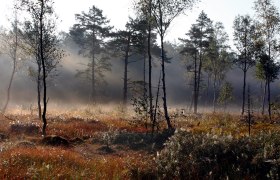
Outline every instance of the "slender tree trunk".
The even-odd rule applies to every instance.
[[[201,78],[202,68],[202,55],[200,51],[199,60],[198,71],[197,80],[196,95],[196,112],[194,113],[197,113],[198,99],[199,99],[200,87]]]
[[[267,79],[267,83],[268,99],[268,109],[269,117],[270,121],[272,121],[271,112],[271,96],[270,83],[272,82],[270,76],[270,75],[269,73]],[[271,44],[270,37],[270,33],[269,34],[269,38],[268,36],[269,41],[268,48],[269,61],[274,61],[272,60],[271,59]],[[269,67],[271,63],[272,62],[269,62]],[[270,32],[269,30],[267,31]]]
[[[195,53],[195,62],[194,67],[195,65],[194,70],[194,87],[193,98],[194,114],[197,114],[197,83],[198,85],[197,80],[198,80],[197,75],[198,75],[197,70],[197,53]]]
[[[43,134],[45,137],[46,133],[47,121],[46,117],[47,107],[47,97],[46,99],[47,93],[46,80],[47,79],[43,78],[43,88],[44,86],[43,95],[43,106],[44,104],[42,116],[43,124]]]
[[[163,99],[163,105],[165,117],[168,127],[168,129],[172,129],[172,127],[169,115],[168,114],[167,97],[166,89],[165,74],[165,62],[164,45],[164,38],[163,23],[161,7],[161,1],[158,1],[159,5],[160,21],[160,32],[161,50],[161,56],[162,60],[161,64],[162,68],[162,79]]]
[[[127,105],[127,101],[128,85],[128,81],[127,83],[128,79],[128,71],[127,73],[128,69],[128,59],[126,56],[124,64],[125,65],[124,72],[124,80],[123,95],[123,105],[125,106]]]
[[[93,51],[92,58],[92,63],[91,72],[92,78],[91,76],[92,80],[91,78],[92,83],[91,81],[92,86],[91,93],[91,103],[95,103],[96,99],[96,89],[95,85],[96,87],[95,81],[96,83],[95,76],[95,55]]]
[[[192,92],[190,105],[189,108],[190,113],[192,110],[192,109],[194,102],[194,92]]]
[[[207,82],[207,86],[206,95],[207,99],[205,101],[205,106],[208,106],[210,102],[210,99],[208,98],[209,94],[210,84],[210,77],[211,79],[210,73],[208,73]]]
[[[200,91],[200,84],[201,80],[202,68],[202,57],[200,57],[199,60],[198,74],[197,89],[197,101],[198,103],[198,99]],[[200,56],[202,56],[201,54]]]
[[[156,122],[156,118],[158,106],[158,102],[160,89],[161,77],[161,72],[160,74],[158,83],[157,90],[156,99],[154,111],[153,116],[154,114],[153,119],[152,123],[153,121],[152,126],[152,135],[154,132]]]
[[[47,119],[46,120],[47,104],[47,94],[46,77],[46,72],[45,59],[43,49],[44,49],[43,38],[43,21],[44,5],[44,0],[40,0],[41,2],[40,22],[40,56],[42,65],[43,75],[43,105],[44,105],[42,117],[43,121],[43,127],[42,132],[44,136],[46,135]]]
[[[93,27],[92,31],[92,35],[93,37],[92,41],[93,45],[92,50],[92,68],[91,66],[92,70],[91,68],[92,73],[91,71],[92,75],[91,73],[92,77],[91,77],[92,79],[92,89],[91,96],[92,100],[91,98],[91,103],[95,103],[96,101],[96,85],[95,70],[95,35],[96,37],[95,33],[95,29]],[[94,27],[95,25],[95,18],[96,18],[94,14]]]
[[[41,99],[41,63],[38,64],[38,68],[37,83],[37,98],[38,112],[38,116],[41,121],[42,119],[42,114]],[[39,59],[36,61],[40,61]]]
[[[250,137],[251,131],[251,117],[252,119],[251,114],[251,102],[250,91],[250,87],[248,84],[248,132]]]
[[[149,69],[149,88],[148,86],[149,90],[149,107],[150,121],[153,122],[153,100],[152,83],[152,64],[151,47],[151,20],[150,20],[152,16],[152,0],[149,0],[149,11],[148,28],[148,53]]]
[[[242,110],[241,114],[242,116],[244,115],[245,107],[246,90],[246,79],[248,67],[247,66],[247,28],[245,28],[245,62],[243,72],[244,73],[243,80],[243,90],[242,94],[243,92],[242,97]]]
[[[172,129],[172,127],[169,115],[168,114],[167,97],[166,88],[165,71],[165,59],[164,50],[163,39],[163,35],[161,35],[161,50],[162,62],[161,66],[162,64],[162,82],[163,88],[162,86],[163,90],[163,103],[165,118],[167,122],[168,128],[168,129]]]
[[[145,104],[147,104],[146,100],[147,94],[147,89],[146,85],[147,87],[146,82],[146,54],[144,54],[143,59],[143,96],[145,100]]]
[[[145,111],[145,119],[146,129],[148,126],[148,113],[149,115],[147,96],[147,91],[146,76],[146,53],[144,53],[143,60],[143,96]]]
[[[123,95],[123,105],[125,106],[127,105],[128,89],[128,64],[129,52],[130,48],[131,34],[129,34],[127,42],[127,45],[125,55],[124,70],[124,80]]]
[[[265,109],[265,103],[267,91],[267,80],[265,80],[265,84],[263,88],[263,95],[262,99],[263,97],[262,104],[262,109],[261,114],[264,115]]]
[[[95,42],[96,44],[95,39],[96,34],[95,30],[96,22],[95,23],[96,18],[96,14],[94,12],[94,17],[93,19],[94,23],[93,21],[94,27],[92,29],[92,58],[91,75],[92,76],[91,83],[92,84],[91,91],[91,100],[90,102],[94,104],[95,102],[96,104],[96,85],[95,68],[95,45],[96,47]]]
[[[4,114],[8,106],[10,99],[10,97],[11,89],[14,77],[16,71],[17,59],[18,42],[18,27],[17,10],[15,13],[15,23],[14,27],[15,41],[13,45],[13,49],[14,48],[12,53],[13,67],[11,76],[8,87],[7,92],[7,96],[5,104],[3,109],[2,111]]]
[[[270,85],[270,81],[268,80],[267,84],[268,98],[268,110],[270,122],[272,120],[271,111],[271,94]]]
[[[243,85],[242,100],[242,110],[241,115],[244,115],[245,104],[246,92],[246,81],[247,71],[245,70],[242,72],[244,73],[243,78]]]
[[[5,104],[2,111],[4,114],[8,106],[10,99],[11,89],[14,77],[16,70],[16,49],[14,53],[15,56],[13,58],[13,67],[11,76],[8,87],[7,92],[7,96]]]
[[[217,79],[216,81],[216,76],[215,74],[214,78],[213,82],[214,80],[213,85],[213,111],[215,114],[216,110],[216,93],[217,89],[216,91],[217,81],[216,83]]]

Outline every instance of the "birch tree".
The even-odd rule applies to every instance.
[[[57,19],[54,15],[53,4],[53,0],[40,0],[36,1],[32,0],[22,0],[22,6],[28,15],[25,23],[21,33],[27,45],[26,49],[28,54],[35,59],[38,67],[38,71],[36,72],[38,79],[38,103],[41,105],[40,101],[41,97],[41,87],[43,91],[43,109],[41,117],[43,122],[42,133],[45,137],[46,134],[47,122],[47,104],[49,99],[47,96],[48,79],[52,76],[51,75],[55,70],[59,62],[64,55],[63,51],[60,49],[60,45],[59,40],[56,33],[56,19]]]
[[[162,77],[163,103],[164,113],[168,128],[168,129],[172,129],[172,127],[170,119],[168,112],[167,98],[166,83],[166,74],[165,65],[166,59],[164,48],[164,37],[166,36],[168,28],[169,28],[173,20],[181,14],[187,9],[191,9],[196,2],[198,2],[198,0],[154,0],[152,3],[152,12],[156,25],[158,34],[160,38],[161,56],[161,63]]]

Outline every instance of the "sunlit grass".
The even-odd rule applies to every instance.
[[[97,155],[89,159],[84,157],[79,153],[69,149],[45,147],[38,147],[36,148],[13,148],[0,154],[1,161],[0,166],[0,175],[1,179],[15,179],[19,178],[36,179],[104,179],[128,179],[137,172],[140,174],[151,166],[147,161],[142,162],[142,158],[147,158],[140,155],[128,154],[122,157],[114,156],[110,155],[106,156]]]
[[[194,133],[209,133],[223,136],[226,135],[230,135],[235,137],[239,137],[248,136],[249,126],[247,122],[244,118],[239,115],[235,115],[219,113],[211,113],[207,114],[204,114],[198,117],[194,116],[183,118],[179,118],[176,124],[177,128],[183,128],[188,130]],[[258,134],[264,132],[280,131],[280,122],[275,123],[271,123],[267,120],[263,120],[260,115],[256,115],[251,125],[251,135]],[[274,117],[275,121],[278,117]]]
[[[81,144],[72,144],[68,148],[47,146],[43,145],[41,133],[31,133],[25,132],[24,128],[28,128],[30,124],[35,124],[41,127],[42,123],[34,112],[28,109],[9,111],[6,115],[7,117],[1,116],[0,132],[9,136],[8,139],[0,141],[0,179],[139,179],[156,178],[158,174],[157,167],[154,160],[156,157],[156,151],[161,152],[162,146],[158,145],[158,149],[153,149],[154,146],[146,135],[151,131],[151,124],[149,121],[146,128],[145,122],[135,124],[139,119],[131,109],[124,110],[122,106],[107,106],[95,105],[93,106],[85,106],[60,109],[59,107],[50,107],[48,114],[48,119],[47,134],[61,136],[72,142],[71,140],[77,138],[82,139]],[[249,138],[248,133],[248,124],[245,118],[235,114],[221,113],[190,114],[184,115],[176,114],[176,110],[170,112],[173,126],[178,129],[183,129],[195,136],[199,137],[206,134],[220,138],[231,137],[236,140],[244,138]],[[279,117],[274,114],[272,122],[265,116],[254,114],[253,121],[251,128],[251,137],[255,138],[264,134],[269,134],[275,132],[280,132],[280,126]],[[115,143],[111,142],[110,147],[113,151],[109,152],[102,150],[105,145],[100,138],[105,134],[111,131],[117,131],[115,136],[119,136],[118,140],[123,139],[130,141],[136,140],[140,148],[132,148],[135,142]],[[159,129],[158,133],[165,133],[166,123],[162,118],[159,123]],[[14,131],[11,125],[18,124],[23,131]],[[149,146],[149,148],[141,147],[143,146]],[[129,138],[123,138],[129,135]]]

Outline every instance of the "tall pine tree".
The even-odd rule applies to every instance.
[[[77,23],[73,25],[73,26],[70,30],[70,34],[75,42],[80,46],[79,54],[81,54],[85,57],[89,58],[90,62],[87,65],[86,69],[83,71],[79,71],[78,75],[83,77],[90,81],[91,85],[91,93],[90,95],[92,103],[96,102],[97,90],[97,85],[101,80],[103,76],[104,71],[109,71],[111,66],[109,62],[109,58],[106,54],[106,43],[105,39],[109,36],[110,31],[112,28],[109,24],[110,21],[103,15],[103,11],[99,9],[95,6],[92,6],[87,13],[83,12],[79,14],[76,14],[76,19]]]

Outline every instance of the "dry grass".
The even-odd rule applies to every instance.
[[[114,146],[115,149],[112,154],[100,151],[104,144],[93,144],[90,138],[96,135],[107,131],[111,128],[121,131],[134,132],[146,132],[147,130],[143,127],[137,127],[131,126],[127,120],[128,114],[125,118],[120,116],[124,113],[115,111],[110,112],[99,109],[87,109],[77,109],[70,112],[63,113],[55,112],[48,114],[48,122],[47,133],[64,137],[69,140],[76,138],[89,139],[81,144],[74,144],[67,148],[59,147],[43,146],[42,139],[40,133],[29,133],[31,126],[35,124],[41,126],[42,124],[35,115],[29,114],[27,110],[11,112],[7,115],[8,119],[2,115],[0,119],[3,123],[0,124],[0,133],[7,134],[10,138],[0,143],[0,179],[129,179],[136,176],[138,177],[145,176],[149,173],[152,166],[147,164],[154,163],[151,157],[145,152],[137,152],[125,147],[118,147]],[[89,148],[81,148],[86,145]],[[143,158],[148,159],[142,162]]]
[[[50,110],[48,117],[48,122],[47,133],[50,135],[56,135],[64,137],[69,140],[79,138],[85,140],[80,144],[72,144],[69,148],[44,146],[41,141],[42,138],[40,134],[24,133],[26,131],[16,132],[11,129],[12,125],[19,121],[23,128],[30,124],[35,123],[41,126],[41,123],[36,116],[26,110],[11,112],[7,115],[9,119],[0,115],[0,133],[9,135],[9,139],[0,142],[0,179],[142,179],[151,179],[156,178],[156,167],[153,159],[156,155],[143,148],[141,149],[133,149],[129,147],[129,143],[121,143],[112,145],[113,150],[111,153],[100,151],[104,145],[93,141],[94,137],[100,137],[99,135],[112,129],[129,134],[134,133],[144,135],[150,131],[143,124],[136,126],[131,124],[133,113],[125,112],[119,107],[104,108],[97,106],[94,107],[89,106],[81,108],[63,110]],[[213,114],[196,115],[178,116],[172,119],[175,127],[187,129],[195,134],[208,133],[224,136],[230,135],[239,138],[237,137],[248,136],[248,125],[240,116],[220,113]],[[276,121],[279,117],[274,117],[275,123],[271,124],[266,117],[259,116],[255,116],[255,121],[252,127],[252,133],[256,135],[261,132],[265,132],[280,131],[280,123]],[[163,130],[166,126],[163,120],[159,126]],[[139,138],[139,143],[144,144]],[[134,138],[125,138],[129,140]],[[162,149],[156,149],[157,152]]]
[[[194,133],[208,133],[220,135],[230,135],[235,137],[239,137],[248,136],[248,123],[244,118],[239,115],[235,115],[219,113],[208,113],[210,114],[205,114],[198,117],[193,115],[186,117],[178,118],[176,122],[176,128],[183,128],[188,130]],[[279,117],[274,116],[273,121],[275,123],[271,123],[266,116],[264,117],[256,114],[251,125],[251,134],[256,135],[262,132],[267,132],[280,131],[280,126]]]
[[[107,131],[108,127],[105,123],[96,121],[84,122],[86,121],[70,121],[68,122],[53,122],[49,123],[48,128],[47,130],[49,134],[55,134],[61,136],[63,136],[69,138],[73,138],[77,137],[84,138],[88,138],[93,136],[95,132]]]
[[[118,157],[110,156],[104,157],[98,156],[93,159],[87,159],[80,154],[69,149],[46,147],[38,147],[36,148],[14,148],[0,154],[1,161],[0,168],[0,178],[3,179],[128,179],[131,175],[131,173],[128,166],[131,166],[131,162],[133,162],[134,166],[141,161],[129,158],[130,157]]]
[[[53,148],[46,148],[38,147],[36,148],[14,148],[0,154],[1,160],[2,160],[0,169],[0,173],[3,178],[11,179],[24,178],[43,178],[49,179],[53,177],[63,178],[78,177],[83,177],[83,175],[87,175],[84,169],[87,163],[79,154],[69,151],[61,149]]]

